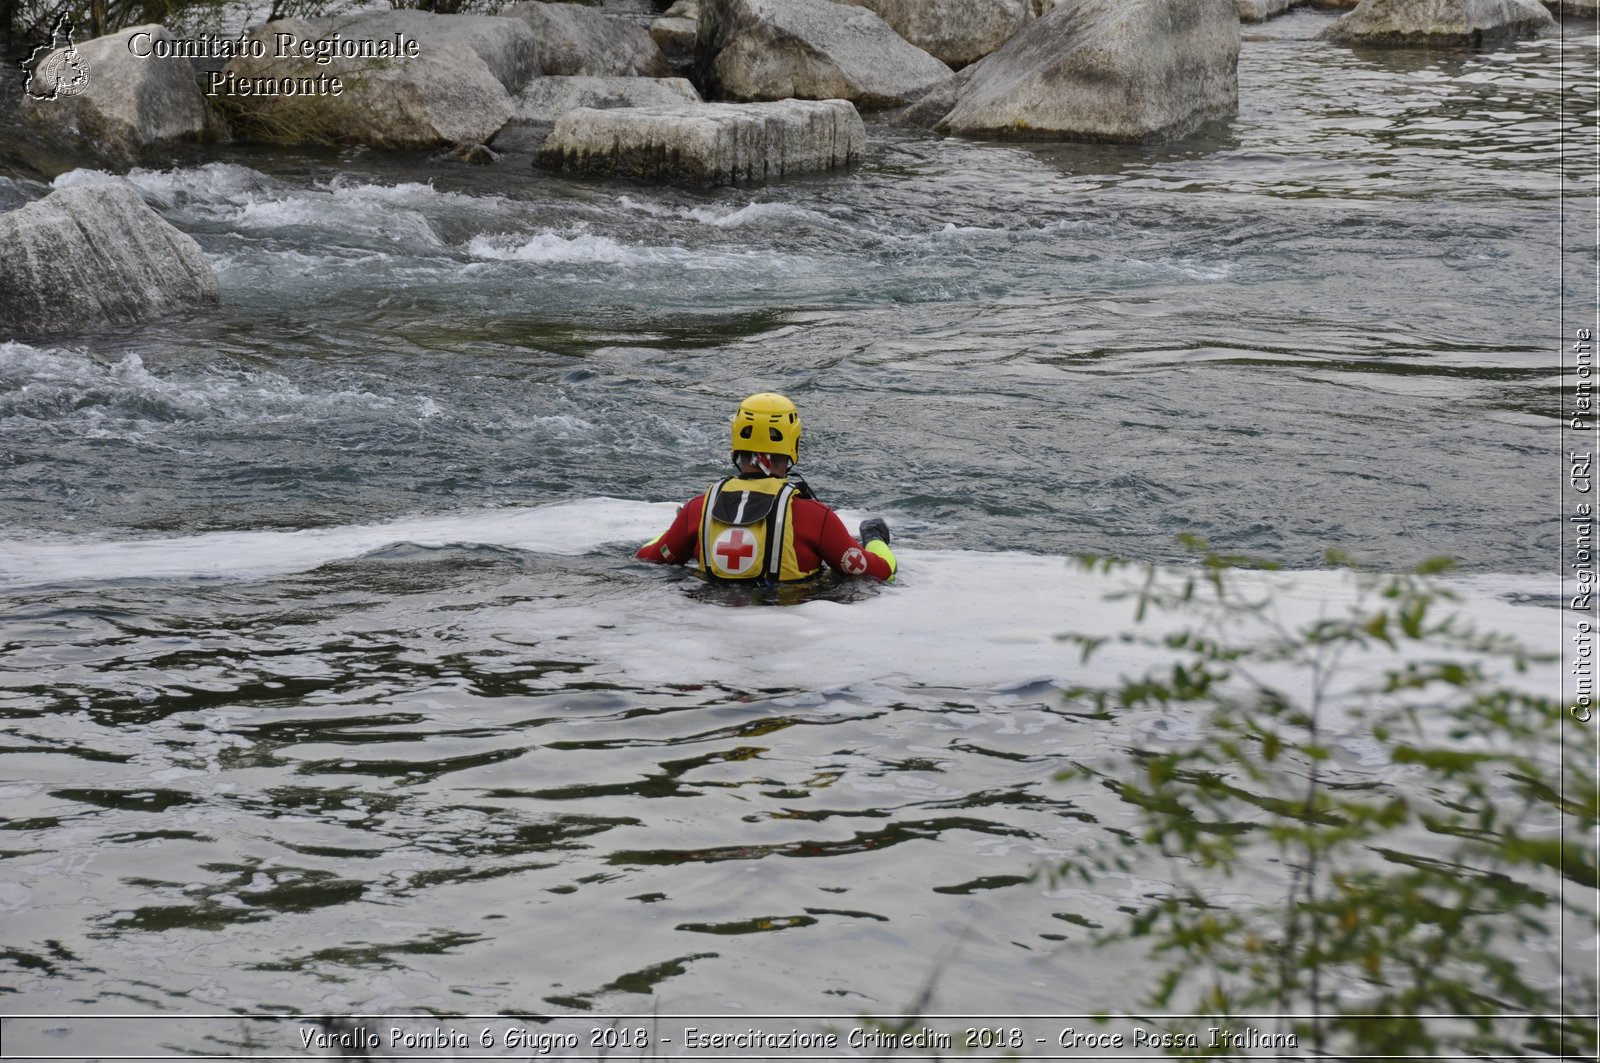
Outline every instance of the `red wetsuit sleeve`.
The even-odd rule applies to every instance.
[[[635,555],[636,559],[655,563],[670,564],[683,564],[693,559],[698,538],[704,499],[703,495],[691,500],[680,508],[672,524],[666,532],[638,550]]]
[[[866,576],[880,580],[888,580],[894,573],[883,559],[865,551],[833,511],[820,503],[810,499],[796,499],[793,509],[796,535],[796,551],[803,569],[808,563],[802,552],[809,548],[822,561],[837,571],[850,576]]]

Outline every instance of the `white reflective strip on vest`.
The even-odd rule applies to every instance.
[[[768,556],[767,575],[774,582],[779,581],[784,550],[789,512],[789,500],[795,492],[795,487],[786,484],[780,491],[777,497],[775,511],[770,520],[768,536]]]
[[[712,514],[721,489],[720,482],[711,487],[706,496],[701,520],[700,535],[701,544],[700,557],[702,570],[712,573]]]

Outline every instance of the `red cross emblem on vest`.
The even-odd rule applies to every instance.
[[[756,564],[757,539],[744,529],[736,527],[723,532],[715,541],[713,552],[718,567],[732,575],[742,575]]]

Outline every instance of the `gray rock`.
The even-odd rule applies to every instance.
[[[618,176],[688,185],[717,185],[767,181],[805,173],[840,169],[860,159],[865,147],[864,125],[854,106],[843,100],[811,101],[790,100],[764,103],[658,106],[608,110],[580,109],[561,116],[539,156],[539,166],[600,176]]]
[[[496,147],[503,151],[537,150],[562,115],[581,108],[602,109],[658,105],[678,105],[701,102],[701,97],[690,82],[682,78],[659,79],[628,77],[553,76],[533,79],[513,101],[514,115],[496,139]]]
[[[1281,14],[1308,1],[1306,0],[1235,0],[1237,11],[1241,22],[1260,22]]]
[[[958,71],[953,78],[936,85],[906,106],[898,109],[888,115],[888,121],[893,125],[931,130],[935,128],[959,101],[967,85],[982,69],[987,57]]]
[[[651,24],[650,33],[668,62],[675,66],[687,66],[693,63],[699,16],[699,0],[676,0],[664,13]]]
[[[1035,16],[1033,0],[840,0],[875,11],[901,37],[954,68],[963,67],[996,50]]]
[[[456,14],[442,15],[411,9],[396,9],[361,12],[352,16],[329,17],[304,20],[327,36],[337,33],[346,38],[382,39],[401,32],[418,41],[422,52],[443,45],[462,45],[474,52],[508,92],[514,94],[542,69],[537,40],[532,28],[524,20],[497,16]]]
[[[268,55],[261,59],[243,56],[230,60],[216,89],[237,134],[246,139],[292,143],[343,143],[395,149],[424,149],[490,142],[512,115],[511,100],[504,87],[477,52],[464,43],[420,42],[417,56],[391,59],[336,58],[325,66],[306,58],[276,59],[272,44],[277,33],[290,33],[301,41],[324,39],[331,30],[304,20],[286,19],[259,26],[251,36],[267,41]],[[302,86],[319,78],[339,78],[343,87],[337,94],[324,90],[286,92],[285,81]]]
[[[705,85],[714,96],[741,100],[846,99],[868,108],[906,105],[952,75],[947,66],[897,35],[878,15],[866,9],[822,0],[702,0],[696,55]]]
[[[1240,45],[1239,20],[1232,0],[1061,0],[1051,13],[1034,22],[980,64],[939,129],[960,134],[1097,141],[1140,142],[1179,139],[1209,120],[1235,114],[1238,101],[1237,63]]]
[[[1557,14],[1582,18],[1593,18],[1600,14],[1600,0],[1544,0],[1545,6]]]
[[[448,158],[473,165],[489,165],[499,160],[500,154],[482,144],[464,144],[458,146],[449,153]]]
[[[23,97],[23,112],[29,122],[60,142],[117,165],[131,165],[149,149],[177,142],[214,139],[223,129],[217,117],[208,110],[189,58],[158,58],[148,53],[152,42],[172,39],[170,32],[158,25],[149,23],[76,45],[84,80],[81,90],[46,101]],[[67,49],[58,49],[39,63],[39,71],[66,59]],[[143,56],[133,54],[129,46],[136,36]],[[41,93],[49,88],[41,84],[33,90]]]
[[[1431,45],[1436,46],[1475,46],[1487,40],[1500,41],[1535,35],[1555,25],[1555,20],[1537,0],[1366,0],[1323,30],[1319,37],[1336,43],[1385,46]]]
[[[158,216],[129,184],[120,182],[69,187],[0,215],[0,329],[24,331],[58,330],[102,323],[135,323],[188,307],[219,303],[218,278],[196,242]]]
[[[698,15],[692,18],[664,15],[651,23],[649,33],[667,61],[672,64],[689,63],[693,61],[698,25]]]
[[[536,0],[524,0],[502,10],[504,15],[524,21],[532,28],[539,44],[542,74],[565,76],[575,75],[665,77],[672,73],[664,56],[646,28],[577,3],[547,3]]]

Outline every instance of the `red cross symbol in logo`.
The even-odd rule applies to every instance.
[[[865,574],[868,570],[868,564],[866,558],[860,549],[852,547],[845,551],[841,558],[841,566],[848,575],[857,576]]]
[[[734,528],[724,533],[718,539],[713,551],[724,569],[733,574],[740,574],[753,565],[756,548],[755,539],[740,528]]]

